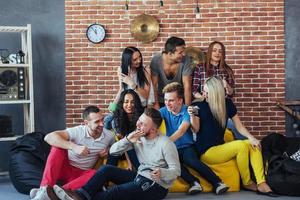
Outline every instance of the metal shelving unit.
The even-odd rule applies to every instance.
[[[0,70],[4,68],[6,70],[14,70],[19,72],[18,68],[19,69],[23,69],[24,71],[18,75],[18,79],[24,78],[24,85],[17,81],[18,86],[18,90],[25,90],[24,98],[14,97],[17,95],[8,95],[7,97],[0,99],[0,104],[23,104],[24,129],[24,133],[34,132],[34,113],[33,78],[32,55],[31,25],[27,23],[27,26],[0,26],[0,33],[19,33],[21,38],[21,50],[25,53],[24,60],[24,64],[6,64],[0,63]],[[0,141],[7,141],[16,140],[17,136],[15,137],[4,137],[0,138]]]

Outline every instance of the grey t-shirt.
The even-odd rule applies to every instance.
[[[75,144],[87,146],[90,152],[87,156],[79,155],[70,150],[68,150],[68,157],[71,165],[78,168],[85,170],[93,168],[95,164],[99,158],[99,152],[102,150],[109,148],[114,142],[115,141],[114,134],[108,130],[104,128],[102,134],[99,138],[95,139],[93,138],[88,134],[87,127],[83,125],[78,126],[66,129],[67,132],[69,136],[69,140],[75,143]]]
[[[152,140],[148,140],[144,137],[140,137],[141,143],[136,143],[132,144],[125,138],[124,138],[117,142],[113,144],[110,150],[110,154],[115,155],[119,155],[133,148],[135,149],[140,165],[138,169],[138,174],[139,174],[152,180],[150,173],[151,173],[151,169],[159,168],[161,172],[161,179],[157,183],[166,189],[170,187],[175,179],[180,175],[180,166],[177,149],[175,145],[166,135],[160,135]]]
[[[191,66],[191,61],[189,57],[184,57],[183,61],[179,66],[176,75],[172,78],[174,79],[168,79],[165,74],[164,71],[163,66],[162,53],[158,53],[160,54],[155,54],[152,59],[150,65],[152,75],[157,76],[158,76],[158,99],[159,103],[163,103],[164,101],[164,96],[162,92],[162,89],[168,84],[173,82],[177,82],[182,84],[183,86],[182,77],[186,75],[187,75],[191,76],[193,69]]]

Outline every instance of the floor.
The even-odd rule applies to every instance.
[[[169,200],[193,200],[197,199],[206,200],[215,200],[219,199],[226,200],[271,200],[275,198],[264,196],[258,195],[252,192],[244,191],[240,191],[242,192],[237,192],[225,193],[227,194],[221,196],[217,196],[211,193],[204,193],[193,196],[189,196],[183,193],[170,193],[166,199]],[[29,196],[28,195],[24,195],[17,192],[11,183],[8,176],[0,176],[0,200],[29,200]],[[294,197],[283,196],[274,199],[287,200],[299,200],[299,197]]]

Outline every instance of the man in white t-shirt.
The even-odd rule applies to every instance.
[[[58,180],[63,182],[63,188],[68,189],[77,189],[84,185],[97,171],[93,168],[100,157],[106,157],[110,147],[115,141],[113,133],[108,130],[103,128],[103,121],[104,117],[98,107],[94,106],[87,106],[83,112],[83,124],[75,127],[64,130],[55,131],[50,133],[45,136],[44,140],[52,146],[51,150],[46,163],[42,180],[39,188],[35,188],[30,191],[30,198],[34,200],[48,200],[57,199],[56,195],[53,192],[52,186],[56,184]]]

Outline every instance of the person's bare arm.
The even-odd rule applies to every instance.
[[[152,73],[151,77],[153,85],[154,93],[155,100],[154,105],[153,105],[155,109],[159,109],[160,108],[158,98],[158,77],[157,75],[153,75]]]
[[[69,141],[69,136],[66,130],[62,130],[58,131],[55,131],[50,133],[45,136],[44,140],[49,144],[52,146],[54,146],[60,148],[74,151],[76,154],[83,155],[87,155],[89,152],[89,150],[86,146],[82,146],[78,145],[71,141]]]
[[[191,103],[192,87],[192,77],[189,75],[184,75],[182,78],[183,85],[184,89],[184,95],[185,105],[189,106]]]

